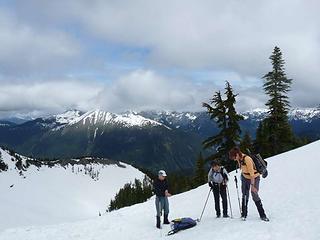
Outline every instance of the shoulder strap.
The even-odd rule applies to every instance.
[[[220,174],[221,174],[223,178],[228,180],[228,177],[226,173],[225,175],[224,169],[226,169],[222,166],[220,170]]]
[[[245,159],[247,156],[248,155],[244,155],[242,159],[240,161],[241,166],[242,165],[246,165]]]

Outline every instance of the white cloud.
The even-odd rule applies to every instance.
[[[2,75],[9,76],[17,76],[40,75],[45,72],[48,73],[53,72],[58,69],[68,69],[69,66],[81,56],[82,49],[78,42],[63,31],[56,30],[52,29],[48,30],[40,30],[29,24],[18,21],[18,18],[14,15],[0,9],[0,70]]]
[[[111,85],[106,86],[97,98],[97,104],[102,108],[112,111],[119,112],[129,110],[137,110],[164,109],[180,109],[189,107],[193,108],[195,104],[195,100],[193,95],[189,88],[188,84],[184,84],[180,79],[171,79],[161,76],[150,70],[137,70],[121,77]]]
[[[118,54],[123,49],[146,49],[144,62],[135,71],[126,74],[120,73],[117,79],[106,79],[111,82],[102,89],[99,94],[87,94],[92,97],[90,101],[84,101],[89,107],[101,107],[115,111],[134,109],[160,108],[177,110],[190,109],[199,109],[202,101],[209,99],[213,92],[220,89],[225,80],[229,80],[239,94],[238,105],[240,110],[257,107],[263,107],[266,97],[261,89],[263,81],[258,79],[271,69],[269,57],[275,45],[279,45],[284,54],[288,76],[294,79],[293,90],[290,94],[293,106],[309,106],[318,104],[320,88],[318,77],[320,73],[320,16],[318,12],[320,3],[314,0],[306,1],[276,0],[262,1],[246,0],[242,1],[234,0],[228,1],[208,0],[190,1],[192,0],[160,1],[139,0],[135,1],[69,0],[62,9],[62,1],[47,1],[32,0],[15,2],[14,9],[19,17],[0,13],[0,23],[2,30],[0,34],[0,59],[2,79],[7,78],[3,69],[12,74],[16,72],[20,74],[31,72],[36,75],[42,72],[49,72],[54,69],[75,64],[76,72],[81,70],[78,63],[83,49],[88,50],[81,38],[97,39],[116,48]],[[220,79],[216,78],[203,80],[200,74],[190,78],[184,76],[194,72],[227,73]],[[59,105],[81,105],[75,96],[63,100]],[[186,75],[177,77],[167,76],[163,73],[177,68]],[[87,62],[95,62],[97,57],[95,53],[91,53]],[[42,109],[47,104],[49,109],[53,106],[53,102],[44,103]],[[71,33],[66,30],[75,27]],[[102,52],[99,57],[107,56]],[[121,65],[121,59],[116,63]],[[112,55],[110,59],[112,66]]]
[[[118,112],[129,110],[134,110],[138,111],[145,110],[162,110],[187,111],[185,110],[195,111],[204,110],[202,107],[202,102],[208,102],[214,93],[219,90],[225,92],[224,86],[219,83],[219,87],[215,82],[207,83],[195,83],[193,80],[172,78],[160,75],[152,70],[146,70],[140,69],[121,77],[112,84],[107,86],[102,90],[94,101],[96,106],[109,111]],[[263,106],[265,101],[265,97],[261,89],[255,87],[245,88],[237,85],[238,77],[236,81],[230,81],[234,88],[235,93],[240,93],[237,106],[238,110],[243,111],[249,109]]]
[[[243,1],[233,0],[229,1],[209,0],[192,1],[186,0],[172,0],[156,1],[142,0],[132,1],[128,0],[122,1],[97,1],[74,0],[68,1],[67,7],[62,9],[59,1],[47,2],[35,0],[29,9],[42,9],[41,17],[50,16],[46,21],[57,22],[72,22],[82,26],[82,31],[90,35],[106,41],[106,45],[111,42],[119,46],[130,46],[134,48],[146,48],[150,51],[147,57],[151,68],[155,66],[169,68],[179,67],[187,71],[206,69],[214,71],[236,72],[242,79],[259,78],[270,69],[269,57],[274,46],[278,45],[283,50],[289,77],[294,78],[293,99],[294,104],[303,104],[305,98],[310,102],[317,102],[316,94],[320,91],[318,80],[320,73],[320,30],[319,26],[320,18],[318,11],[320,7],[319,1],[311,0],[307,2],[301,0],[293,1],[289,0],[281,1],[276,0],[262,1],[247,0]],[[314,94],[306,93],[308,89],[313,89]],[[298,96],[304,96],[297,101]]]
[[[73,108],[84,109],[86,110],[91,107],[90,103],[97,94],[101,90],[101,86],[93,83],[85,83],[74,81],[68,81],[60,80],[56,82],[51,81],[49,82],[39,82],[31,84],[27,83],[13,84],[8,83],[1,86],[0,91],[0,111],[3,115],[7,115],[10,113],[28,112],[49,113],[53,113],[63,111],[68,108]]]
[[[140,69],[131,72],[110,83],[104,84],[94,81],[82,81],[61,79],[56,81],[47,81],[28,83],[3,83],[0,89],[0,117],[15,115],[18,113],[28,115],[35,117],[64,111],[71,108],[79,109],[84,111],[98,108],[109,111],[116,112],[121,112],[129,110],[141,111],[144,110],[157,110],[194,111],[205,110],[201,107],[203,101],[208,103],[214,92],[220,90],[224,92],[224,85],[212,83],[196,83],[189,79],[179,79],[165,76],[151,70]],[[257,107],[261,107],[265,101],[265,97],[259,88],[255,87],[248,89],[239,85],[239,77],[235,77],[236,81],[230,81],[234,88],[235,93],[239,93],[237,109],[241,111]]]

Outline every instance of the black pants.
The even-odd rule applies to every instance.
[[[223,215],[227,215],[228,214],[228,210],[227,197],[226,185],[220,184],[214,184],[213,191],[214,198],[215,202],[215,208],[217,216],[219,216],[221,215],[220,206],[220,197],[221,195],[223,210]]]

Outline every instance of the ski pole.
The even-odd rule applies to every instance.
[[[160,237],[162,237],[162,226],[161,221],[162,213],[161,200],[159,196],[159,209],[160,215],[159,213],[160,217],[160,230],[159,228],[160,232]]]
[[[229,203],[230,208],[231,218],[233,218],[232,205],[231,207],[230,195],[228,185],[226,184],[227,191]]]
[[[239,208],[240,214],[242,215],[241,207],[239,194],[238,185],[238,181],[236,176],[234,176],[234,180],[236,185],[237,193]]]
[[[211,188],[210,188],[207,198],[205,202],[205,204],[202,211],[200,218],[199,217],[198,222],[200,222],[202,218],[203,214],[207,204],[210,194],[212,190]]]

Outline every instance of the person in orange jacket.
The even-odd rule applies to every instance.
[[[229,158],[232,160],[237,161],[238,165],[241,170],[241,181],[242,199],[241,216],[244,221],[247,217],[248,209],[248,204],[250,188],[251,188],[251,192],[252,198],[256,206],[260,216],[261,220],[265,221],[269,221],[269,220],[265,213],[262,203],[261,199],[258,193],[259,190],[260,176],[256,169],[253,161],[251,157],[245,154],[240,151],[239,147],[233,147],[229,152]]]

